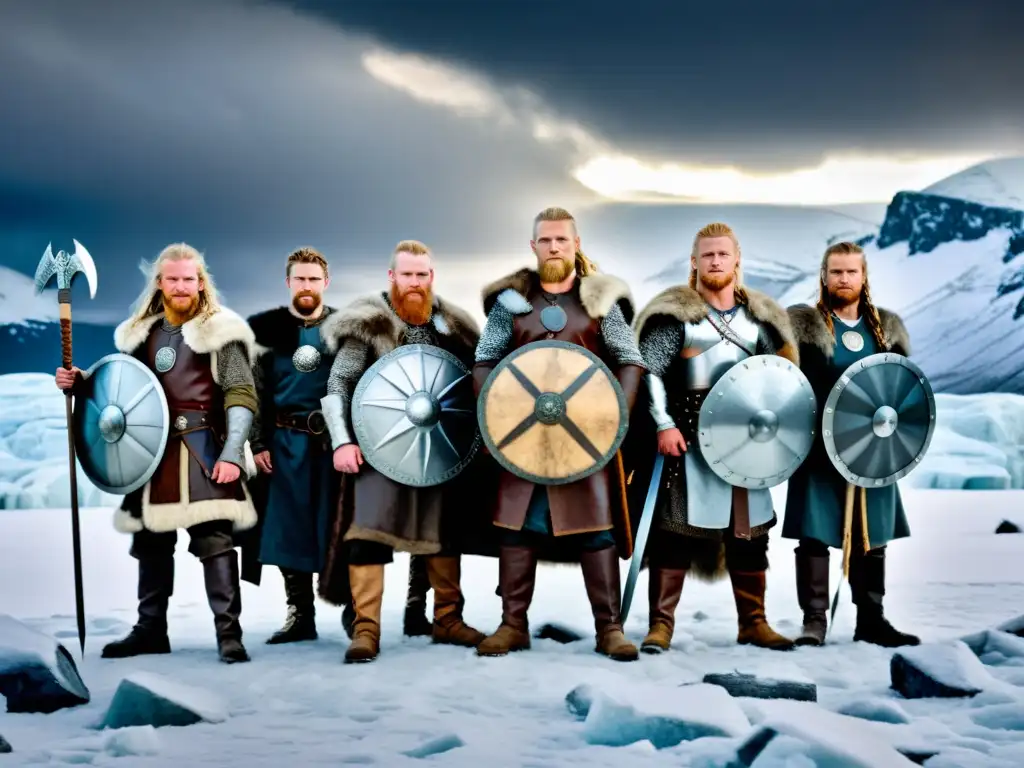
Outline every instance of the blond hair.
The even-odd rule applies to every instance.
[[[329,271],[328,264],[324,256],[317,250],[311,247],[301,247],[291,253],[288,257],[286,264],[286,277],[290,277],[293,264],[318,264],[322,269],[326,279],[329,275]]]
[[[866,256],[862,247],[849,241],[842,241],[829,246],[824,253],[820,268],[819,297],[816,306],[821,314],[830,333],[834,333],[832,314],[831,297],[828,291],[826,281],[829,258],[833,255],[861,255],[863,274],[863,284],[858,310],[881,351],[887,348],[887,342],[880,316],[871,298],[870,293]]]
[[[152,263],[141,261],[139,266],[143,274],[147,276],[147,283],[133,305],[130,325],[133,326],[164,311],[162,292],[158,287],[163,265],[169,262],[192,261],[197,265],[198,280],[204,285],[199,294],[199,303],[195,318],[206,318],[220,310],[221,306],[218,291],[202,254],[192,246],[182,242],[167,245]]]
[[[578,231],[575,218],[565,209],[558,207],[549,207],[540,212],[534,219],[533,232],[534,240],[537,235],[538,225],[543,222],[571,221],[575,235]],[[575,251],[575,272],[581,277],[593,274],[599,271],[597,264],[589,259],[580,248]]]
[[[733,229],[727,224],[720,222],[712,222],[701,228],[694,237],[691,249],[691,267],[689,275],[689,286],[696,291],[698,282],[697,271],[695,264],[700,255],[699,244],[701,240],[705,239],[727,237],[732,241],[737,257],[741,260],[741,248],[737,237]],[[743,282],[742,261],[740,260],[737,265],[735,274],[734,289],[737,300],[744,303],[747,301],[747,294]]]
[[[416,256],[425,255],[433,261],[433,254],[429,247],[417,240],[403,240],[396,245],[391,255],[390,265],[390,269],[394,270],[397,264],[397,257],[399,253],[405,252]]]

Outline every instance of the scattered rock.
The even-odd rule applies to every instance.
[[[860,699],[849,702],[838,708],[836,713],[868,721],[898,724],[906,724],[911,722],[909,715],[896,702],[885,699]]]
[[[623,746],[648,740],[657,749],[669,748],[686,741],[707,737],[737,738],[749,731],[750,722],[740,706],[721,686],[696,684],[690,686],[669,688],[655,685],[642,685],[625,690],[601,691],[593,697],[584,725],[584,738],[589,744],[605,746]]]
[[[562,644],[567,644],[581,640],[584,637],[580,633],[564,625],[553,623],[545,623],[534,633],[534,637],[538,639],[550,639]]]
[[[890,667],[891,687],[907,698],[933,698],[972,697],[997,683],[963,640],[950,643],[927,643],[917,646],[900,649],[892,656]]]
[[[166,679],[150,673],[137,673],[122,680],[103,718],[96,727],[114,729],[135,726],[186,726],[201,722],[218,723],[227,719],[225,706],[208,692]]]
[[[1024,658],[1024,638],[1005,631],[988,629],[978,633],[966,636],[961,639],[979,659],[983,664],[995,666],[1003,664],[1012,659],[1019,659]]]
[[[454,734],[448,734],[432,739],[422,745],[401,753],[409,757],[420,759],[424,759],[456,749],[465,745],[461,738]]]
[[[566,695],[566,704],[569,711],[575,716],[581,720],[586,718],[592,705],[595,696],[599,695],[599,691],[593,686],[589,684],[582,684],[575,688]]]
[[[709,673],[704,676],[703,683],[721,686],[733,697],[744,697],[768,699],[788,699],[817,702],[817,690],[815,683],[757,677],[757,675],[735,672],[733,673]]]
[[[1004,520],[996,527],[995,533],[998,534],[1021,533],[1021,528],[1009,520]]]
[[[8,741],[0,734],[0,754],[10,753],[13,751],[12,747]]]
[[[0,694],[6,698],[8,713],[51,713],[64,708],[79,706],[90,701],[90,692],[83,682],[71,655],[64,646],[54,639],[30,627],[8,615],[0,615]]]
[[[1015,635],[1019,637],[1024,637],[1024,615],[1019,616],[1010,620],[999,626],[995,629]]]

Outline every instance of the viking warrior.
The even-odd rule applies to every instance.
[[[819,430],[811,454],[789,481],[782,536],[800,540],[795,552],[798,601],[803,611],[803,630],[797,644],[820,645],[825,641],[829,600],[829,547],[842,549],[857,614],[854,638],[890,648],[920,643],[917,637],[897,631],[883,615],[886,546],[889,541],[911,535],[896,483],[876,488],[858,488],[847,482],[828,458]],[[899,316],[872,304],[864,249],[852,243],[842,241],[827,248],[820,269],[820,296],[815,306],[797,305],[788,309],[799,346],[801,367],[815,391],[821,413],[829,392],[849,366],[873,353],[890,352],[909,357],[910,345],[907,331]]]
[[[777,522],[769,490],[732,486],[711,470],[696,440],[696,425],[703,401],[716,382],[736,364],[753,355],[778,355],[795,362],[798,357],[787,312],[768,296],[742,286],[739,241],[726,224],[712,223],[698,231],[691,251],[689,285],[670,287],[656,296],[639,314],[634,328],[649,372],[647,380],[650,409],[657,432],[657,450],[667,458],[648,549],[650,629],[641,646],[645,652],[658,653],[669,649],[675,626],[675,613],[687,574],[714,581],[728,569],[738,616],[738,642],[774,649],[791,649],[793,642],[774,631],[766,620],[765,608],[768,532]]]
[[[623,527],[626,510],[622,504],[624,481],[614,462],[580,480],[558,485],[542,485],[502,469],[493,521],[501,531],[499,578],[503,608],[501,626],[476,649],[480,656],[498,656],[531,647],[527,613],[533,597],[539,554],[547,552],[554,561],[574,560],[580,563],[595,623],[596,651],[617,660],[637,660],[638,649],[625,638],[621,620],[620,545],[615,536]],[[536,216],[531,247],[537,259],[537,269],[522,269],[486,287],[482,293],[486,323],[477,349],[474,382],[478,395],[500,361],[517,349],[541,340],[557,340],[582,347],[597,356],[616,376],[630,411],[646,367],[628,324],[634,314],[630,293],[623,280],[599,273],[581,250],[575,219],[565,209],[550,208]]]
[[[447,533],[459,503],[450,481],[423,487],[402,484],[373,468],[362,454],[373,446],[359,444],[354,424],[360,414],[353,413],[352,405],[357,386],[375,361],[405,345],[430,345],[455,356],[468,372],[479,332],[471,316],[433,294],[434,271],[430,249],[417,241],[404,241],[395,246],[389,271],[390,291],[360,299],[329,317],[322,329],[329,353],[335,354],[322,407],[331,439],[333,467],[343,474],[341,495],[327,556],[327,570],[320,582],[320,595],[329,602],[336,602],[336,585],[346,579],[355,611],[352,641],[345,655],[345,662],[373,661],[379,654],[385,565],[393,560],[394,550],[425,556],[427,576],[434,593],[433,642],[473,647],[485,637],[462,620],[461,558]]]
[[[199,251],[184,243],[166,246],[149,270],[150,278],[131,316],[115,330],[115,347],[121,352],[136,358],[154,372],[164,389],[170,417],[170,435],[156,471],[143,487],[126,495],[115,515],[115,529],[133,534],[131,553],[138,561],[138,621],[127,637],[104,646],[102,656],[108,658],[171,652],[167,632],[167,611],[174,584],[174,554],[178,529],[189,531],[189,551],[203,563],[207,599],[213,613],[220,658],[227,663],[250,660],[242,643],[240,574],[234,533],[252,528],[258,520],[242,474],[247,469],[246,444],[257,403],[251,365],[255,350],[254,335],[243,318],[220,304],[214,282]],[[57,386],[63,389],[75,386],[80,370],[56,371]]]

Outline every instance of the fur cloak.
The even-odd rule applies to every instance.
[[[148,482],[141,490],[142,517],[137,519],[123,507],[116,509],[114,515],[114,528],[123,533],[136,533],[144,528],[154,532],[165,532],[185,528],[203,522],[216,519],[231,519],[237,531],[246,531],[257,524],[257,514],[247,490],[245,503],[214,500],[185,503],[149,506]],[[255,357],[257,347],[254,335],[246,320],[232,310],[222,307],[213,313],[187,321],[181,326],[182,340],[196,354],[209,354],[214,381],[219,384],[217,354],[226,344],[241,341],[251,364]],[[133,323],[131,319],[124,321],[115,329],[114,342],[116,349],[123,354],[134,355],[147,340],[150,332],[156,323],[164,319],[162,312]],[[253,476],[256,471],[248,441],[244,449],[246,469],[242,479]]]
[[[336,354],[348,337],[366,344],[377,359],[393,351],[405,342],[410,327],[396,314],[382,293],[359,298],[348,306],[333,313],[323,324],[322,333],[329,353]],[[458,506],[457,514],[445,513],[443,537],[452,542],[453,549],[469,554],[492,554],[488,552],[468,551],[480,547],[491,548],[489,538],[494,536],[484,505],[484,494],[494,492],[492,486],[483,479],[489,477],[486,466],[493,460],[478,454],[478,458],[453,481],[452,497],[466,498],[470,502]],[[333,605],[343,605],[349,601],[348,572],[343,543],[352,521],[353,495],[348,475],[342,475],[339,502],[332,521],[325,567],[318,581],[318,597]],[[471,369],[480,332],[477,324],[469,314],[436,296],[431,322],[439,336],[438,345],[455,356]],[[380,540],[376,531],[364,531],[368,537]]]
[[[812,351],[819,352],[827,359],[831,359],[834,352],[835,337],[829,330],[821,313],[816,306],[802,304],[792,306],[787,310],[802,354]],[[899,314],[881,308],[877,308],[886,344],[886,350],[909,357],[911,353],[909,334]]]
[[[627,324],[632,322],[635,310],[631,293],[625,282],[614,276],[602,273],[579,277],[580,300],[591,319],[602,320],[616,303],[622,312]],[[501,301],[502,305],[513,314],[522,314],[533,310],[526,299],[531,288],[539,278],[536,269],[524,268],[491,283],[484,288],[482,294],[484,314],[488,315],[496,302]]]

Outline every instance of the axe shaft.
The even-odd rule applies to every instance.
[[[82,567],[80,521],[78,502],[76,455],[73,428],[72,390],[65,391],[69,465],[70,493],[71,505],[77,628],[83,658],[86,634]],[[72,369],[72,330],[70,289],[58,289],[58,295],[62,350],[62,368]]]

